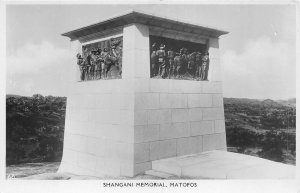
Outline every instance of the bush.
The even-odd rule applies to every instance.
[[[261,136],[260,136],[254,132],[242,128],[236,127],[231,128],[226,130],[227,145],[231,147],[237,147],[238,152],[240,153],[244,153],[245,149],[249,147],[256,147],[259,142],[258,141],[260,140]]]
[[[63,140],[65,116],[66,98],[64,97],[43,96],[36,93],[33,97],[8,97],[6,100],[6,151],[7,149],[6,161],[7,165],[28,162],[53,161],[60,161],[62,156],[63,146]]]
[[[270,132],[267,132],[261,144],[262,146],[262,150],[258,153],[261,157],[275,161],[281,162],[284,160],[283,155],[283,151],[282,151],[284,143],[282,143],[281,139],[280,134],[277,133],[273,131],[268,131]]]

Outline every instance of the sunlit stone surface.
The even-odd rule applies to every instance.
[[[268,160],[252,156],[224,151],[219,151],[215,150],[192,155],[163,159],[152,162],[152,167],[153,171],[171,174],[178,176],[193,178],[210,179],[295,179],[296,175],[296,167],[294,166]]]

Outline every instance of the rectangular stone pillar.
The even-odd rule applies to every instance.
[[[134,93],[134,100],[136,100],[137,94],[143,90],[145,85],[144,82],[149,81],[150,75],[149,48],[149,30],[148,26],[137,24],[132,24],[130,25],[124,26],[123,30],[124,46],[123,58],[124,64],[123,62],[124,69],[122,78],[132,80],[134,85],[132,92]],[[131,161],[123,163],[121,167],[121,175],[129,176],[133,176],[146,170],[151,170],[151,163],[149,159],[149,152],[147,152],[147,144],[140,144],[135,140],[135,136],[138,131],[137,130],[136,125],[143,115],[136,107],[136,103],[134,101],[134,107],[133,112],[134,116],[133,120],[133,149],[134,155]]]
[[[79,53],[81,54],[82,52],[82,48],[81,43],[77,40],[72,42],[71,43],[71,48],[72,52],[70,52],[74,55],[70,56],[72,59],[72,63],[74,66],[74,68],[70,69],[70,72],[68,73],[69,77],[68,76],[69,82],[71,84],[77,81],[80,81],[80,70],[78,64],[77,66],[77,61],[76,54]],[[75,55],[73,54],[76,53]]]
[[[132,78],[149,78],[150,71],[149,52],[149,31],[148,26],[137,24],[131,24],[127,26],[124,26],[123,30],[124,46],[123,52],[124,61],[123,65],[124,67],[123,74],[123,79]]]
[[[220,60],[219,42],[218,38],[209,38],[208,45],[208,49],[210,61],[208,79],[210,81],[221,81],[222,79],[221,69]]]

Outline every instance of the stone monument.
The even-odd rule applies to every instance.
[[[71,39],[74,56],[74,68],[70,70],[74,78],[70,83],[66,114],[63,157],[59,171],[82,175],[99,176],[134,176],[152,168],[152,161],[165,158],[191,154],[218,149],[226,151],[226,141],[222,90],[218,38],[228,32],[134,11],[126,13],[95,24],[71,31],[63,34]]]

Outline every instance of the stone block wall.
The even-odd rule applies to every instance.
[[[135,164],[142,164],[140,163],[148,164],[155,160],[170,157],[190,154],[217,149],[222,150],[226,150],[226,141],[222,87],[221,82],[179,80],[145,79],[136,79],[135,82],[143,83],[143,89],[135,88],[134,109],[134,144]]]
[[[131,168],[133,168],[134,150],[134,132],[133,111],[134,107],[133,82],[129,80],[116,79],[112,80],[79,82],[73,84],[67,99],[67,103],[65,127],[64,147],[63,158],[59,171],[64,172],[68,172],[82,175],[101,176],[128,176],[132,175]]]
[[[217,149],[226,149],[226,140],[222,91],[220,82],[177,80],[147,79],[140,78],[133,80],[128,79],[82,82],[74,84],[67,102],[67,108],[63,159],[60,171],[97,176],[133,176],[143,171],[151,169],[151,162],[159,159],[196,153]]]

